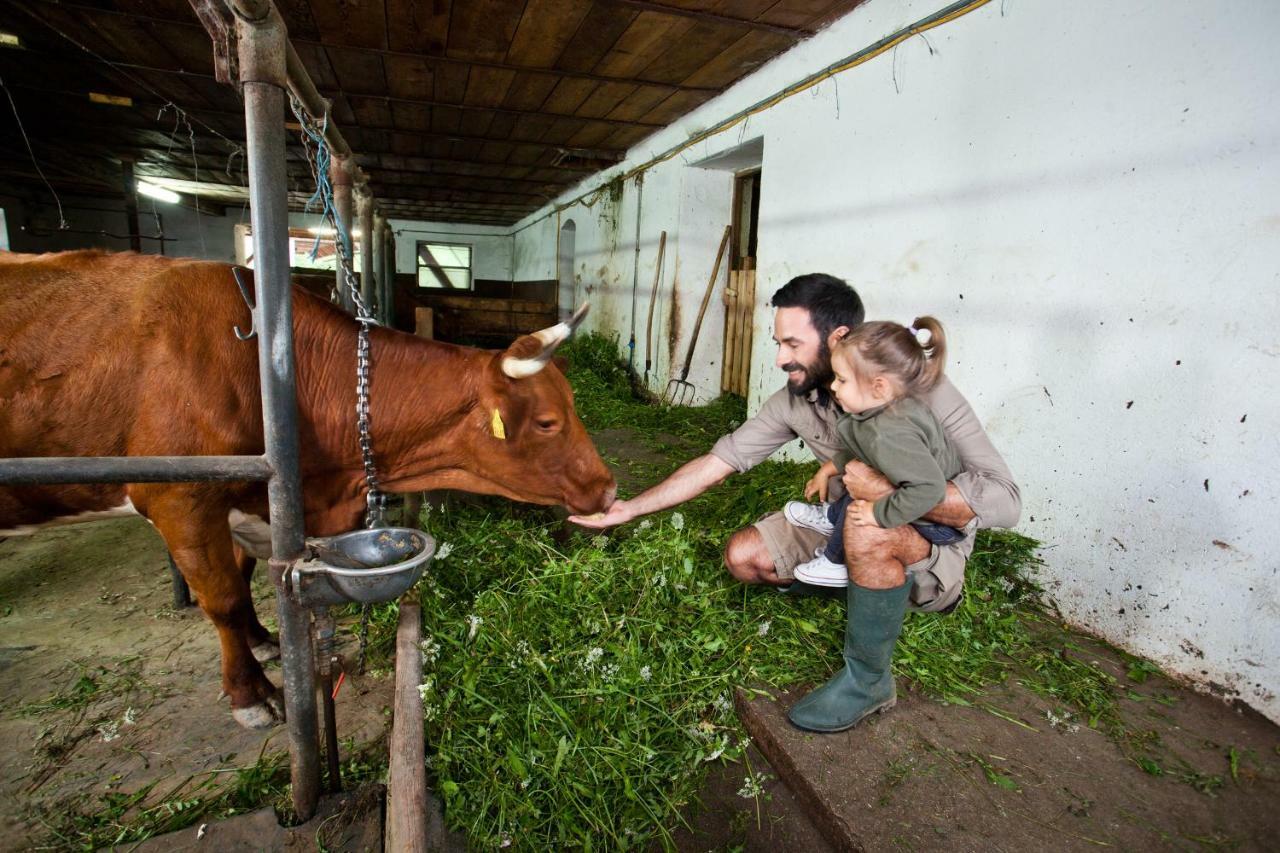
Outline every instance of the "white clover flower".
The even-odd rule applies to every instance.
[[[470,641],[475,637],[481,624],[483,624],[483,618],[475,614],[466,616],[466,620],[469,626],[467,640]]]
[[[728,747],[728,737],[725,736],[718,742],[715,749],[707,756],[702,760],[705,762],[710,762],[715,760],[722,756]]]
[[[432,637],[428,637],[420,641],[420,648],[422,655],[422,659],[424,666],[433,664],[437,660],[442,649],[441,645],[435,641]]]
[[[764,637],[768,634],[771,627],[771,620],[766,620],[758,626],[757,633],[759,637]]]
[[[99,726],[98,731],[103,742],[110,742],[119,738],[119,723],[113,720],[105,722]]]
[[[671,519],[671,526],[677,531],[683,530],[685,524],[685,520],[683,514],[677,511],[672,514]]]
[[[652,677],[651,667],[649,665],[645,665],[640,669],[639,674],[640,678],[644,681],[649,681]]]
[[[755,773],[757,774],[747,776],[744,781],[744,785],[737,792],[740,797],[750,799],[758,797],[763,791],[763,785],[770,777],[763,773]]]
[[[438,548],[434,556],[434,560],[444,560],[452,553],[453,549],[452,543],[444,542]]]
[[[650,529],[653,525],[652,519],[646,518],[641,521],[637,527],[637,532],[644,531]]]

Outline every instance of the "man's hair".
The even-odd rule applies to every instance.
[[[773,308],[800,307],[809,311],[812,323],[825,343],[832,331],[841,326],[847,326],[851,331],[865,320],[865,309],[856,291],[844,281],[833,276],[821,273],[814,273],[794,277],[773,295],[771,302]]]

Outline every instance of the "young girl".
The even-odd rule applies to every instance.
[[[826,496],[829,478],[843,472],[845,465],[854,458],[881,472],[896,490],[873,504],[854,504],[847,496],[835,504],[814,505],[797,501],[788,503],[783,512],[791,523],[830,534],[828,545],[814,559],[795,568],[798,580],[821,586],[844,586],[848,583],[843,536],[845,524],[893,528],[910,522],[926,539],[936,544],[950,544],[964,539],[964,534],[952,528],[920,520],[944,499],[947,481],[964,469],[937,418],[919,396],[930,390],[942,375],[946,338],[940,322],[928,316],[915,319],[911,328],[888,322],[865,322],[838,343],[832,354],[833,392],[845,413],[836,422],[844,450],[824,464],[806,486],[805,497]]]

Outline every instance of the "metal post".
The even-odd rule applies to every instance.
[[[353,246],[351,239],[352,221],[352,175],[350,167],[350,158],[334,152],[330,166],[330,181],[332,186],[336,211],[336,224],[338,233],[334,235],[335,241],[344,241],[349,248]],[[347,313],[354,314],[354,302],[348,289],[344,274],[340,256],[335,253],[337,287],[339,294],[339,304]]]
[[[242,10],[237,19],[240,70],[244,96],[252,230],[255,238],[257,302],[254,321],[258,334],[266,455],[273,471],[268,487],[272,543],[271,574],[277,585],[277,605],[291,761],[292,803],[299,819],[306,820],[314,814],[319,791],[319,766],[314,663],[308,613],[293,602],[280,583],[287,564],[301,555],[304,547],[303,509],[300,482],[288,245],[288,208],[285,145],[286,30],[280,16],[269,3]]]
[[[384,230],[385,221],[380,213],[374,212],[372,229],[363,240],[363,245],[369,249],[372,257],[371,263],[373,290],[376,295],[376,307],[373,311],[375,317],[381,321],[385,322],[385,270],[384,253],[385,249]]]
[[[389,327],[394,327],[395,321],[396,275],[397,266],[395,236],[389,220],[385,227],[386,248],[384,254],[386,264],[385,287],[386,296],[384,322]]]
[[[141,240],[133,162],[127,158],[122,158],[121,163],[123,191],[127,231],[130,241],[130,247],[133,252],[141,253]]]
[[[379,316],[373,271],[373,253],[371,249],[375,242],[375,236],[373,232],[373,196],[366,185],[356,187],[356,198],[360,235],[360,269],[361,295],[366,307],[374,317]]]

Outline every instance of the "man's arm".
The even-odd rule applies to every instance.
[[[894,492],[894,488],[881,473],[857,460],[852,460],[845,468],[843,480],[850,497],[874,503]],[[954,483],[947,482],[945,497],[935,508],[923,516],[926,521],[962,529],[976,515]]]
[[[598,517],[588,516],[570,516],[569,521],[582,526],[592,528],[613,527],[630,521],[636,518],[676,506],[694,498],[726,479],[735,469],[715,455],[707,454],[688,462],[661,482],[632,499],[615,501],[606,513]]]

